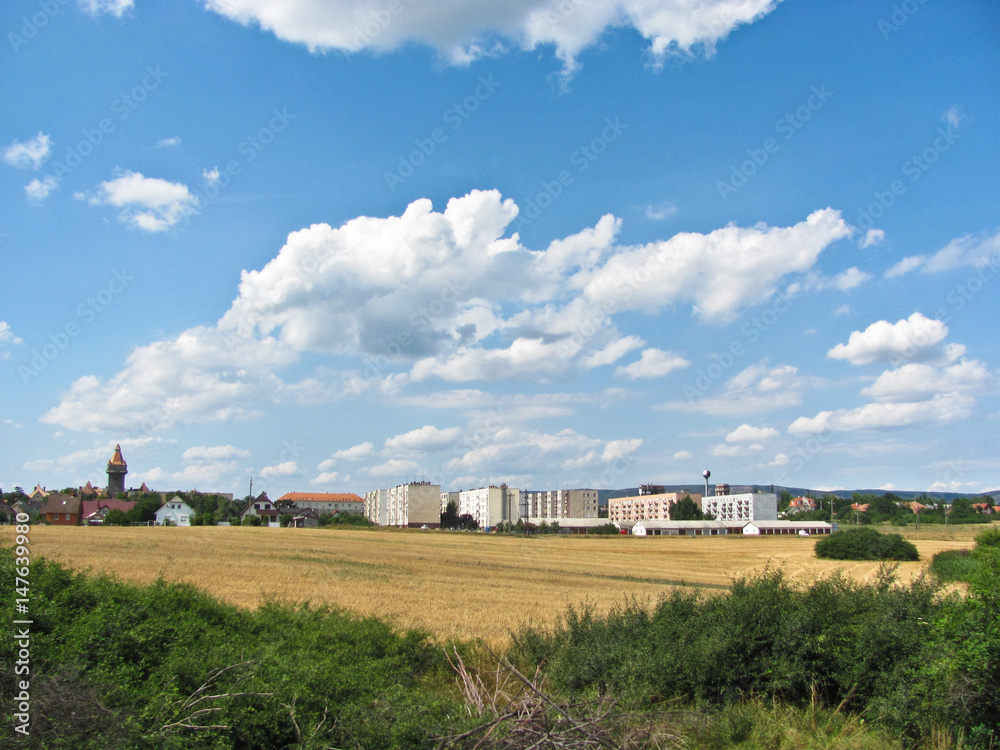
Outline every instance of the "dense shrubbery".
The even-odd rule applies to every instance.
[[[915,546],[897,534],[882,534],[869,527],[859,527],[837,532],[818,541],[815,547],[816,556],[823,558],[841,560],[893,561],[919,561],[919,555]]]
[[[441,650],[428,644],[421,632],[398,633],[380,620],[351,616],[329,608],[294,608],[272,604],[251,613],[219,602],[190,586],[162,583],[139,587],[105,577],[71,573],[57,564],[36,558],[31,567],[32,637],[32,732],[18,747],[57,750],[195,748],[423,748],[444,728],[456,724],[460,704],[452,695],[450,670]],[[9,707],[14,694],[13,637],[10,627],[0,630],[0,699]],[[8,548],[0,550],[0,593],[7,608],[13,603],[13,559]],[[10,720],[3,736],[12,736]]]
[[[639,605],[626,606],[601,617],[587,609],[572,611],[553,635],[528,630],[516,636],[517,654],[527,665],[542,664],[560,690],[580,696],[610,695],[635,707],[648,707],[676,699],[723,708],[750,696],[802,706],[818,698],[821,704],[860,712],[913,739],[939,726],[963,733],[971,747],[989,748],[1000,734],[1000,716],[994,697],[1000,688],[1000,577],[991,580],[984,574],[969,600],[941,597],[936,585],[922,578],[909,585],[895,584],[891,569],[883,568],[877,580],[866,585],[837,577],[819,581],[804,591],[792,585],[781,572],[768,572],[752,579],[735,581],[729,595],[707,598],[675,591],[651,612]],[[1000,573],[1000,550],[992,562]]]

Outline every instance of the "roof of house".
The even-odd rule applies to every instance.
[[[646,529],[694,529],[729,528],[732,524],[728,522],[716,520],[703,520],[699,521],[693,520],[684,521],[658,520],[650,520],[638,520],[633,527],[640,525]]]
[[[135,506],[135,502],[131,501],[112,499],[102,499],[98,500],[82,500],[82,513],[84,518],[88,518],[104,506],[109,510],[120,510],[123,512],[128,512]]]
[[[353,493],[321,493],[299,492],[291,492],[279,497],[279,501],[286,500],[298,503],[305,502],[364,502],[363,498]]]
[[[81,499],[77,497],[61,493],[54,492],[49,494],[43,512],[47,514],[52,513],[64,513],[79,514],[81,510]]]

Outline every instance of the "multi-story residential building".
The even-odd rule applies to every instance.
[[[399,485],[386,490],[386,525],[401,527],[420,527],[425,525],[434,528],[440,527],[440,503],[441,489],[440,485],[432,485],[428,481]]]
[[[442,491],[440,495],[440,509],[442,514],[446,512],[449,503],[454,502],[457,509],[459,500],[459,492],[455,491]]]
[[[720,521],[739,521],[743,522],[758,521],[777,521],[777,495],[773,493],[741,493],[736,494],[708,497],[702,499],[701,504],[702,511]]]
[[[598,518],[598,491],[594,489],[572,489],[570,490],[536,491],[524,491],[520,517],[547,520],[565,518]]]
[[[354,493],[325,493],[289,492],[277,499],[276,503],[284,501],[290,502],[293,507],[301,509],[312,509],[320,515],[341,512],[345,512],[361,514],[365,511],[365,500]]]
[[[458,493],[458,515],[470,514],[482,528],[491,528],[502,522],[508,522],[515,523],[522,515],[521,491],[502,485],[485,487],[472,490],[463,490]]]
[[[696,505],[702,506],[702,494],[694,492],[671,492],[669,493],[647,494],[609,499],[608,504],[609,511],[608,516],[610,522],[632,522],[644,520],[670,520],[670,506],[688,496]]]
[[[379,489],[366,492],[364,500],[365,504],[364,509],[364,515],[368,520],[377,525],[383,526],[388,525],[388,489]]]

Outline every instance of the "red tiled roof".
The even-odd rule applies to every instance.
[[[280,501],[284,500],[296,502],[363,502],[363,498],[353,493],[320,493],[298,492],[290,492],[277,499]]]

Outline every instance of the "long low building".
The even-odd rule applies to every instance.
[[[528,517],[527,522],[537,527],[546,524],[550,526],[557,525],[560,534],[588,534],[593,528],[603,527],[611,524],[616,526],[620,531],[622,527],[606,518],[564,518],[554,519],[543,517]]]
[[[658,520],[642,520],[637,522],[632,526],[631,533],[636,536],[696,536],[725,535],[731,533],[740,533],[731,529],[731,524],[721,521],[680,521]]]
[[[745,524],[742,533],[746,535],[814,535],[831,534],[833,529],[831,523],[820,521],[756,521]]]

